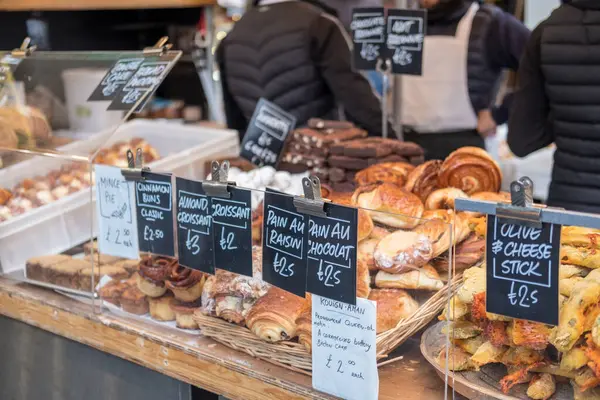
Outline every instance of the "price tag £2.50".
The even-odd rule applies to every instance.
[[[125,180],[119,168],[102,165],[95,165],[96,211],[99,228],[98,240],[100,251],[105,254],[132,259],[138,259],[138,238],[137,223],[134,212],[133,183]]]

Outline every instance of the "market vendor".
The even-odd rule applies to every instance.
[[[514,96],[514,107],[511,113],[507,140],[510,148],[515,155],[523,157],[554,143],[556,147],[552,176],[547,203],[552,206],[562,207],[574,211],[600,213],[600,125],[598,121],[600,109],[600,78],[598,72],[600,65],[599,39],[592,33],[600,29],[600,3],[596,0],[567,0],[534,30],[526,47],[518,78],[518,88]]]
[[[421,6],[428,9],[426,35],[423,48],[423,76],[402,76],[400,114],[404,130],[404,140],[418,143],[425,149],[427,159],[443,159],[455,149],[465,146],[485,147],[484,137],[494,134],[497,125],[505,123],[508,118],[508,96],[499,107],[493,107],[503,68],[517,70],[522,52],[529,36],[529,30],[513,16],[492,5],[480,5],[478,1],[464,0],[420,0]]]
[[[334,119],[346,119],[366,130],[373,136],[381,136],[382,130],[380,102],[367,80],[352,68],[350,40],[342,25],[335,15],[335,10],[315,0],[255,0],[253,5],[237,23],[220,45],[216,56],[220,67],[225,109],[228,126],[243,135],[260,98],[264,98],[276,104],[296,117],[298,126],[305,125],[310,118]]]

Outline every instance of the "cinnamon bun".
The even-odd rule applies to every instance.
[[[139,272],[137,276],[137,284],[139,289],[146,295],[150,297],[161,297],[166,291],[165,282],[174,266],[178,264],[177,260],[171,258],[159,256],[146,256],[141,259],[140,263]]]
[[[417,167],[408,175],[405,189],[417,195],[423,202],[426,200],[430,193],[440,187],[438,183],[438,178],[442,162],[439,160],[433,160],[426,162]]]
[[[500,168],[493,158],[484,150],[476,147],[463,147],[450,154],[443,163],[440,169],[439,178],[439,184],[443,187],[454,187],[462,190],[469,195],[481,192],[499,192],[502,179],[502,174]]]
[[[183,302],[193,302],[197,300],[201,297],[204,283],[205,283],[206,277],[202,272],[181,266],[179,264],[175,264],[172,269],[169,278],[166,282],[166,287],[173,292],[176,299]]]

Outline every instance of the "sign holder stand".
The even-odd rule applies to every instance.
[[[321,186],[319,178],[315,176],[312,176],[303,178],[302,183],[304,193],[304,197],[295,197],[293,200],[294,205],[299,213],[320,217],[327,217],[324,207],[325,203],[321,196]]]
[[[127,154],[128,168],[122,168],[121,172],[124,178],[128,181],[136,181],[145,180],[145,173],[151,172],[150,168],[146,166],[143,166],[143,154],[141,148],[137,148],[135,160],[133,153],[131,149],[127,150]]]
[[[388,58],[384,59],[379,59],[377,65],[377,71],[381,74],[382,78],[382,95],[381,99],[382,117],[382,138],[388,138],[388,123],[389,115],[388,96],[388,92],[390,84],[391,72],[391,62]]]
[[[229,161],[225,161],[221,164],[214,160],[211,165],[211,180],[202,182],[202,188],[209,197],[231,198],[231,194],[228,190],[228,186],[236,186],[235,182],[228,182],[228,176],[230,165]]]

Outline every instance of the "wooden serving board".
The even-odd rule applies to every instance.
[[[501,391],[499,381],[507,374],[505,365],[499,364],[491,364],[483,367],[478,371],[449,372],[447,384],[457,392],[471,400],[490,400],[494,399],[505,400],[531,400],[526,394],[528,384],[517,385],[511,389],[510,394],[506,395]],[[445,369],[437,363],[437,357],[446,345],[447,337],[442,331],[445,322],[440,322],[428,328],[422,335],[420,349],[423,356],[435,369],[439,377],[443,380],[445,379]],[[557,390],[550,400],[573,400],[573,390],[568,383],[557,383]]]

